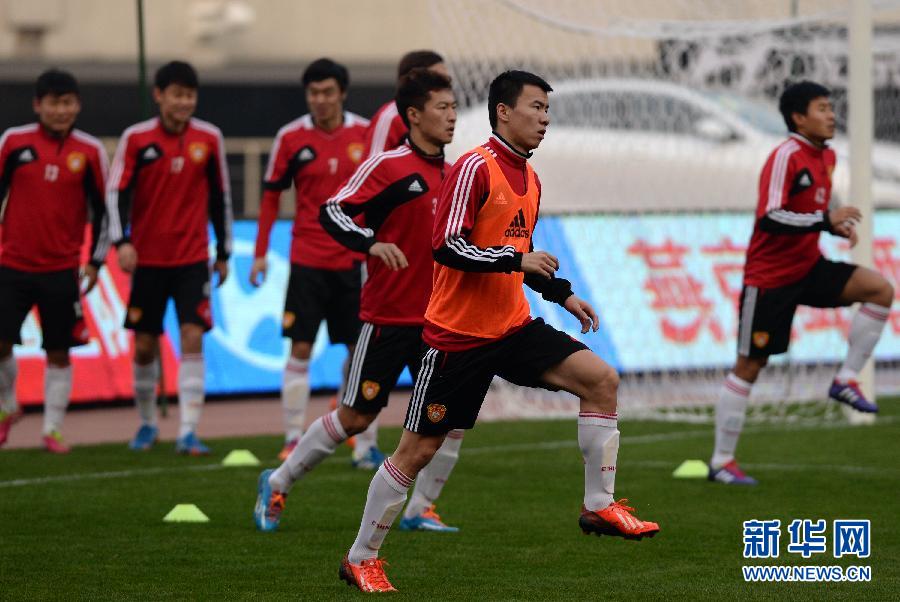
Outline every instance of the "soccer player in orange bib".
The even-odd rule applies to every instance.
[[[619,432],[617,428],[617,373],[582,343],[531,316],[522,283],[564,307],[581,322],[582,334],[599,328],[597,314],[589,304],[572,293],[570,282],[555,276],[559,261],[547,252],[533,250],[531,237],[538,215],[541,185],[527,160],[543,139],[550,121],[548,94],[552,89],[542,78],[524,71],[506,71],[492,82],[489,92],[489,116],[494,133],[485,144],[461,156],[442,185],[433,228],[432,248],[436,261],[432,294],[425,316],[423,356],[400,443],[392,456],[385,460],[371,482],[358,536],[340,566],[340,577],[365,592],[395,591],[386,576],[379,550],[418,473],[427,465],[451,429],[471,429],[495,374],[518,385],[569,391],[580,398],[578,437],[585,465],[584,507],[578,523],[584,532],[638,539],[658,533],[659,525],[636,518],[632,509],[613,499]]]

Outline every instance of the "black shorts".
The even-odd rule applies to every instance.
[[[738,355],[745,357],[766,357],[786,352],[789,345],[793,318],[798,305],[802,305],[820,308],[832,308],[850,305],[839,298],[857,265],[831,261],[820,258],[807,275],[799,281],[782,287],[766,289],[745,285],[742,290],[739,313],[738,344]]]
[[[124,326],[137,332],[159,335],[163,333],[163,321],[169,298],[174,299],[179,325],[196,324],[208,332],[212,327],[212,318],[210,300],[210,272],[208,263],[204,261],[183,266],[165,267],[138,266],[132,277],[132,288]]]
[[[89,333],[84,319],[80,296],[78,269],[71,269],[49,272],[27,272],[0,266],[0,340],[15,343],[21,343],[21,327],[31,308],[36,305],[41,325],[42,337],[42,347],[46,350],[60,350],[82,345],[89,341]]]
[[[404,368],[409,367],[410,373],[414,375],[419,371],[422,349],[422,326],[379,326],[364,322],[350,365],[342,404],[364,414],[376,414],[387,405],[389,396]]]
[[[489,344],[460,352],[444,352],[424,345],[420,369],[417,376],[405,423],[405,429],[424,435],[434,435],[446,433],[453,429],[469,429],[473,427],[489,387],[495,374],[517,385],[555,390],[559,390],[541,380],[542,374],[571,355],[587,348],[583,343],[548,325],[539,317],[513,334]]]
[[[326,319],[330,343],[351,345],[356,341],[360,331],[359,308],[362,280],[360,263],[356,263],[350,270],[337,271],[313,268],[292,264],[286,297],[282,328],[283,335],[294,341],[314,343],[321,321]]]

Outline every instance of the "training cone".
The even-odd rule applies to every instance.
[[[260,461],[253,453],[248,450],[238,449],[240,450],[233,450],[226,455],[222,462],[223,466],[237,467],[246,466],[260,466]]]
[[[195,504],[177,504],[163,519],[164,522],[206,523],[210,520]]]
[[[709,471],[709,467],[703,460],[685,460],[671,475],[675,478],[694,479],[707,478]]]

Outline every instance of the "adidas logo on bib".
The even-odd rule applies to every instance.
[[[813,183],[808,173],[804,173],[800,179],[798,183],[802,186],[809,186]]]
[[[158,152],[153,147],[149,147],[143,152],[142,158],[147,161],[157,159],[159,156]]]
[[[507,228],[504,233],[505,236],[511,238],[526,238],[530,237],[530,233],[522,208],[518,212]]]
[[[303,161],[309,161],[313,159],[314,155],[311,149],[305,146],[298,154],[298,160]]]
[[[414,180],[410,185],[408,188],[408,191],[411,192],[419,193],[423,192],[423,188],[421,184],[418,180]]]
[[[27,163],[35,160],[34,153],[28,148],[27,148],[21,152],[18,159],[20,163]]]

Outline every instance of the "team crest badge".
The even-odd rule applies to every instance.
[[[365,399],[370,401],[375,398],[378,394],[380,390],[380,384],[374,381],[369,380],[365,380],[361,385],[361,390],[362,394]]]
[[[296,316],[294,312],[286,311],[283,315],[282,326],[286,329],[291,328],[295,322]]]
[[[202,163],[206,158],[208,154],[208,146],[202,142],[193,142],[188,147],[188,154],[191,160],[195,163]]]
[[[440,404],[429,404],[427,407],[427,416],[430,421],[434,423],[438,423],[444,418],[447,409],[444,405]]]
[[[129,322],[133,324],[139,322],[142,316],[142,309],[134,307],[129,308],[127,313]]]
[[[770,336],[768,332],[761,331],[757,331],[753,333],[752,337],[754,345],[758,348],[764,348],[768,344]]]
[[[353,162],[357,164],[361,162],[365,150],[365,146],[361,143],[356,142],[348,145],[347,148],[347,155]]]
[[[86,157],[84,153],[76,152],[78,151],[69,153],[66,159],[66,164],[68,168],[73,174],[77,174],[83,171],[86,165]]]

